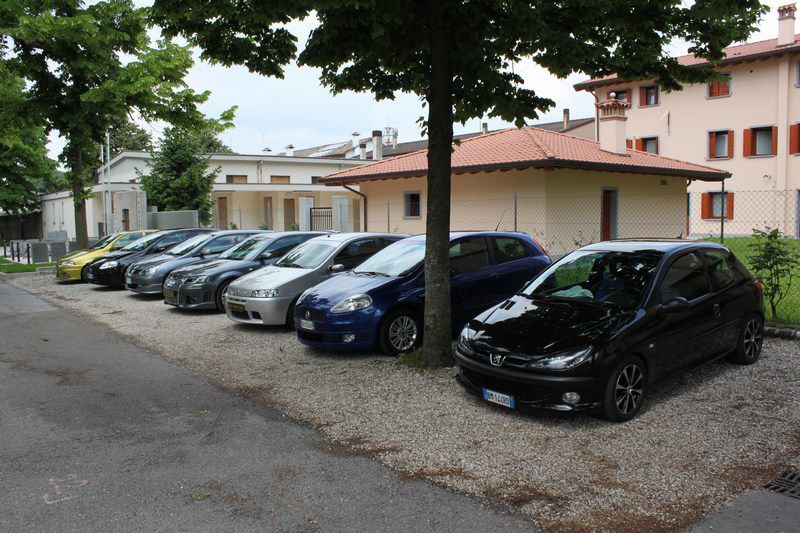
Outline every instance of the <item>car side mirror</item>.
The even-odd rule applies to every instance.
[[[659,309],[660,313],[665,314],[669,314],[681,312],[686,311],[689,307],[689,303],[687,299],[683,297],[674,297],[665,303],[661,305]]]
[[[333,273],[343,272],[345,270],[345,266],[341,264],[334,264],[329,267],[329,271]]]

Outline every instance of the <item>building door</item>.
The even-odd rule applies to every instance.
[[[618,209],[618,191],[615,189],[603,189],[602,194],[601,225],[601,240],[617,239],[618,235],[617,227]]]
[[[263,197],[263,210],[264,208],[263,216],[264,224],[267,226],[266,229],[274,229],[273,224],[273,214],[272,197]]]
[[[295,229],[296,222],[295,211],[295,200],[292,198],[284,198],[284,229],[288,231],[289,230]]]
[[[228,201],[227,197],[219,197],[217,200],[217,207],[218,215],[217,220],[219,229],[229,229],[228,214]]]
[[[122,209],[121,219],[122,231],[130,231],[130,209],[126,208]]]

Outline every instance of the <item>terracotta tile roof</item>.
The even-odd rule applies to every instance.
[[[730,173],[709,167],[681,161],[631,149],[624,155],[602,151],[598,142],[533,127],[526,126],[519,129],[508,129],[482,135],[462,141],[460,146],[454,146],[452,157],[453,174],[529,168],[572,168],[590,170],[602,170],[649,174],[682,176],[688,178],[715,181],[730,177]],[[427,170],[427,150],[418,151],[331,174],[320,179],[320,183],[341,184],[384,179],[426,176]]]
[[[584,125],[594,122],[594,117],[585,118],[570,119],[566,129],[563,128],[563,120],[545,123],[531,124],[534,127],[551,131],[562,132],[567,132]]]
[[[779,46],[777,38],[760,41],[745,43],[728,47],[724,49],[725,58],[714,65],[718,66],[733,63],[738,61],[770,57],[788,52],[800,52],[800,34],[796,34],[793,44]],[[587,80],[574,85],[575,90],[591,89],[596,87],[621,81],[615,73],[604,77]],[[677,57],[679,64],[686,66],[700,66],[709,64],[706,59],[689,54]]]

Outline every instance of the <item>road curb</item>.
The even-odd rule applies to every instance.
[[[787,339],[800,339],[800,329],[784,326],[765,326],[765,336],[772,337],[782,338]]]

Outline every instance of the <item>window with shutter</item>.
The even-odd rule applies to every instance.
[[[728,79],[725,81],[712,81],[708,83],[707,88],[707,94],[709,98],[725,97],[730,95],[730,74],[727,74]]]
[[[721,130],[719,131],[709,132],[708,155],[709,159],[724,159],[732,157],[733,150],[732,143],[732,132],[729,130]]]
[[[777,150],[777,127],[762,127],[746,129],[744,132],[745,137],[744,142],[744,156],[768,156],[775,155]]]
[[[639,92],[639,103],[640,107],[654,106],[659,104],[659,95],[658,88],[655,84],[651,86],[644,86],[640,87]]]
[[[734,192],[708,192],[702,193],[701,202],[701,218],[706,219],[720,219],[724,217],[727,221],[733,218],[733,214]]]
[[[800,124],[795,124],[790,126],[789,130],[790,132],[790,153],[795,154],[800,153]]]
[[[633,147],[633,143],[632,139],[626,139],[626,146],[628,149],[632,149]]]

